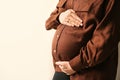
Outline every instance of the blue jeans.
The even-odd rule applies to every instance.
[[[52,80],[70,80],[70,76],[65,74],[66,73],[60,72],[55,72],[55,73]]]

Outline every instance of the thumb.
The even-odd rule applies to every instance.
[[[63,62],[59,61],[54,64],[58,65],[62,65],[62,63]]]

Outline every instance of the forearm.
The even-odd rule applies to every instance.
[[[114,2],[114,0],[113,1],[111,0],[106,6],[105,12],[104,12],[105,14],[101,19],[97,25],[96,28],[93,33],[91,38],[89,40],[86,45],[83,46],[80,50],[80,51],[79,55],[78,55],[71,60],[70,59],[70,64],[72,68],[76,71],[81,71],[79,70],[85,69],[91,67],[93,67],[103,62],[107,59],[108,59],[108,57],[112,55],[113,51],[118,47],[117,44],[118,46],[119,39],[118,35],[116,35],[118,32],[117,27],[115,23],[115,22],[111,16],[115,15],[115,12],[113,15],[113,11],[112,9]]]

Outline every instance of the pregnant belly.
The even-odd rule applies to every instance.
[[[71,27],[72,28],[68,27],[66,27],[62,30],[61,28],[57,30],[55,36],[53,40],[53,47],[56,47],[57,51],[57,53],[56,53],[58,58],[60,59],[58,60],[69,60],[73,58],[77,55],[78,55],[80,50],[83,45],[82,35],[81,37],[80,33],[82,33],[80,31],[82,31],[77,29],[76,31],[75,29]],[[59,38],[57,39],[56,40],[56,35],[59,34],[60,34]],[[79,31],[79,34],[78,32]]]

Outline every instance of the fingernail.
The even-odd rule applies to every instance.
[[[80,24],[80,26],[83,26],[83,24]]]

